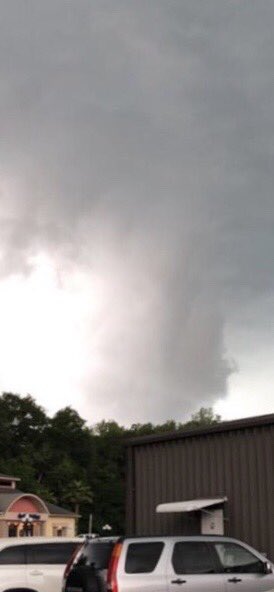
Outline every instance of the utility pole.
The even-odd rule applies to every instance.
[[[88,534],[92,534],[92,527],[93,515],[91,514],[89,514],[89,523],[88,530]]]

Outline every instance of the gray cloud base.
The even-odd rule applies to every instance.
[[[110,290],[103,316],[97,320],[104,371],[83,378],[84,395],[91,410],[98,404],[103,413],[129,421],[186,417],[191,411],[226,394],[228,377],[235,369],[225,350],[225,327],[244,319],[245,303],[251,306],[273,291],[273,44],[272,26],[274,9],[272,1],[171,1],[57,1],[44,3],[12,1],[1,5],[0,63],[1,79],[1,131],[0,150],[2,174],[0,227],[3,256],[2,276],[19,270],[27,274],[29,254],[48,249],[60,264],[69,261],[105,278]]]

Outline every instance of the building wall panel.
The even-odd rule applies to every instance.
[[[274,463],[273,459],[274,439],[274,420],[272,424],[228,429],[199,434],[177,436],[169,439],[162,438],[155,441],[132,443],[129,447],[132,459],[128,479],[128,494],[127,515],[128,531],[137,535],[160,534],[176,534],[199,531],[200,518],[197,512],[192,515],[164,514],[156,514],[156,506],[160,503],[178,501],[203,497],[211,497],[228,496],[228,502],[225,508],[225,533],[246,541],[260,550],[266,552],[274,559],[274,509],[273,505],[274,493]]]

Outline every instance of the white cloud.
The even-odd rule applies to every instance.
[[[95,289],[91,288],[92,280],[78,272],[61,278],[53,262],[43,253],[28,262],[33,269],[28,276],[18,274],[2,280],[0,286],[0,356],[1,360],[0,389],[5,390],[36,395],[41,403],[51,412],[67,404],[72,404],[80,398],[81,381],[87,369],[85,338],[85,322],[88,308],[89,320],[95,314],[98,303]]]

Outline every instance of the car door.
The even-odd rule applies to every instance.
[[[218,573],[219,567],[217,559],[213,548],[205,541],[182,541],[175,542],[171,553],[168,569],[168,592],[225,592],[224,577],[222,573]]]
[[[0,591],[6,590],[8,584],[10,588],[24,588],[27,582],[26,565],[25,545],[11,545],[4,548],[0,551]]]
[[[237,542],[224,542],[213,543],[222,566],[225,582],[225,592],[255,592],[265,592],[274,588],[274,573],[264,574],[264,562],[249,549]]]
[[[122,547],[121,556],[117,568],[118,590],[125,590],[128,592],[167,592],[166,583],[166,571],[165,548],[165,544],[162,540],[152,539],[149,540],[143,539],[136,541],[134,539],[125,542]]]
[[[76,544],[72,542],[68,542],[52,543],[49,542],[45,543],[29,544],[27,548],[27,579],[29,587],[40,592],[60,592],[62,584],[62,579],[65,567],[68,560],[75,548]]]

